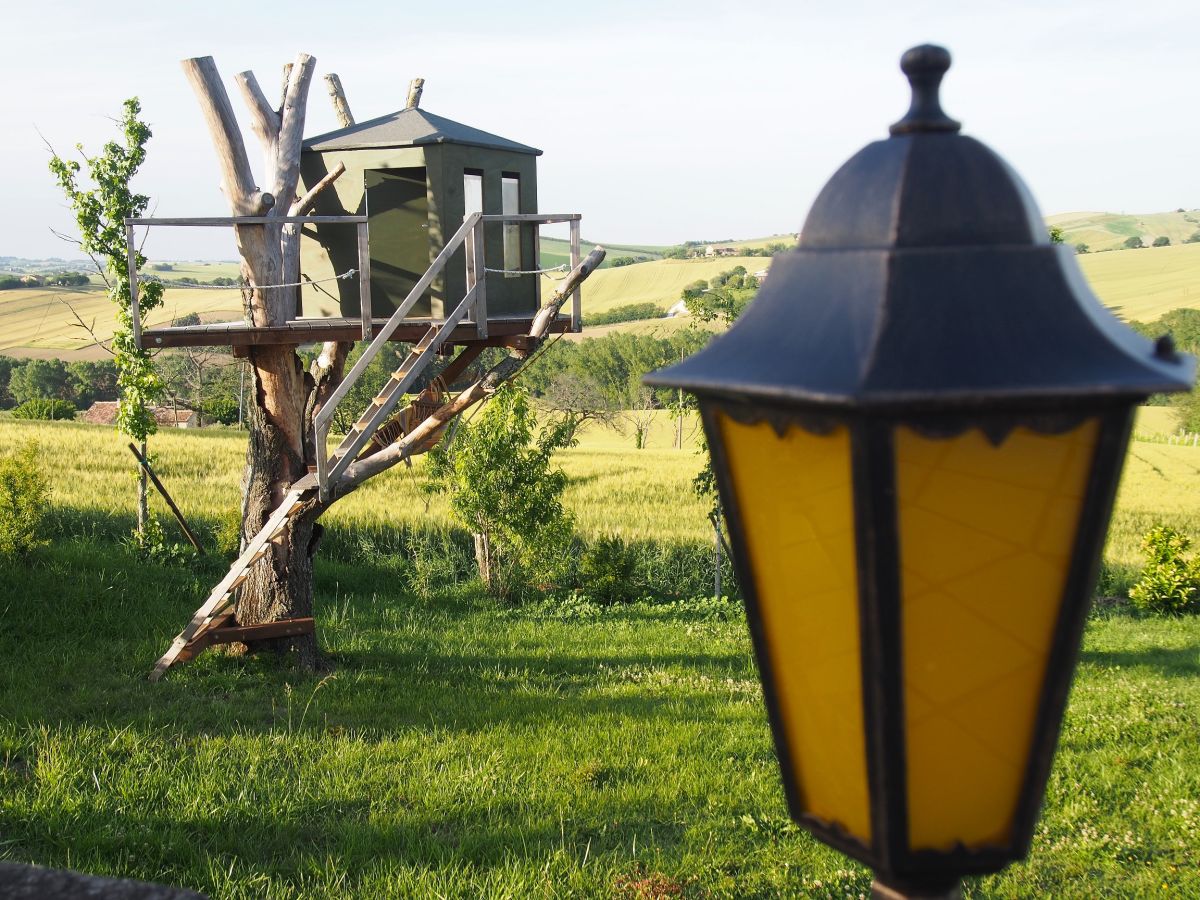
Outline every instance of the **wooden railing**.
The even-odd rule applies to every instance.
[[[287,216],[152,218],[126,218],[124,222],[126,234],[128,274],[130,283],[132,328],[136,348],[142,349],[142,330],[138,295],[137,248],[134,228],[140,226],[183,227],[219,227],[276,224],[355,224],[357,228],[357,267],[363,340],[370,340],[372,327],[368,217],[355,215],[319,216]],[[279,288],[267,284],[266,289]]]

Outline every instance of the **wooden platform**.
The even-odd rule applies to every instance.
[[[283,326],[257,327],[244,322],[235,322],[169,327],[142,331],[143,346],[150,348],[201,346],[221,346],[240,347],[277,344],[301,344],[331,341],[363,341],[362,322],[357,318],[329,318],[294,319]],[[509,318],[488,317],[488,344],[507,344],[513,338],[528,334],[533,322],[533,317]],[[415,343],[423,337],[434,322],[428,319],[414,319],[400,324],[388,340]],[[452,344],[468,344],[480,341],[474,323],[464,323],[456,328],[446,342]],[[557,317],[551,324],[548,332],[557,333],[570,331],[571,321],[569,317]],[[378,334],[389,319],[376,317],[373,321],[372,335]]]

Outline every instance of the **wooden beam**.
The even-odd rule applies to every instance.
[[[200,556],[204,556],[205,552],[198,539],[192,531],[183,515],[145,457],[139,451],[135,443],[129,442],[128,447],[155,487],[166,502],[188,540]]]
[[[308,216],[304,215],[289,215],[287,216],[244,216],[222,217],[177,217],[155,218],[128,218],[124,221],[127,226],[202,227],[253,225],[288,223],[304,224],[313,223],[333,223],[356,224],[369,222],[368,216],[357,215]]]
[[[352,114],[339,76],[335,73],[328,73],[324,78],[336,117],[343,128],[355,125],[355,120]]]
[[[282,620],[264,624],[244,626],[226,626],[211,630],[206,634],[211,635],[211,644],[222,644],[238,642],[248,642],[313,633],[315,629],[314,619],[310,617]]]

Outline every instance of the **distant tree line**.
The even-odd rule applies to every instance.
[[[116,366],[112,360],[66,362],[58,359],[22,359],[0,356],[0,409],[25,409],[31,418],[72,418],[67,413],[86,409],[98,401],[116,401],[119,395]],[[240,371],[232,357],[206,348],[189,348],[179,351],[159,354],[156,365],[165,383],[167,400],[177,408],[197,411],[207,422],[236,423],[238,416],[238,393],[241,388]]]
[[[90,284],[90,279],[87,274],[76,272],[60,272],[47,275],[13,274],[0,276],[0,290],[47,286],[84,287]]]

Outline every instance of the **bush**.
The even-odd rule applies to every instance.
[[[1155,247],[1169,246],[1171,242],[1170,238],[1166,236],[1159,236],[1154,239],[1152,246]]]
[[[47,543],[42,537],[51,492],[48,480],[41,468],[38,459],[38,445],[29,441],[14,452],[0,458],[0,557],[13,557],[22,556]]]
[[[1185,239],[1184,243],[1200,243],[1200,229]]]
[[[1191,545],[1191,539],[1174,528],[1159,525],[1150,530],[1143,539],[1142,547],[1148,557],[1137,584],[1128,592],[1133,606],[1145,611],[1173,614],[1200,610],[1200,561],[1183,557]]]
[[[74,418],[76,410],[74,405],[70,402],[65,400],[40,398],[34,398],[26,401],[15,408],[12,414],[14,418],[30,420],[69,420]]]
[[[619,536],[598,538],[584,548],[579,563],[578,578],[580,590],[593,601],[602,604],[633,601],[641,597],[638,558]]]
[[[1080,255],[1089,253],[1090,249],[1089,245],[1083,242],[1075,244],[1075,252]]]
[[[1131,236],[1125,240],[1123,247],[1127,249],[1137,249],[1142,248],[1145,246],[1140,236]]]

